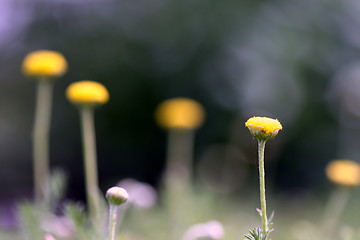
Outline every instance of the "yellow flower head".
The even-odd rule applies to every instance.
[[[349,160],[334,160],[329,163],[326,168],[326,174],[329,180],[336,184],[343,186],[352,187],[359,186],[360,184],[360,165],[357,163],[353,161]]]
[[[185,98],[175,98],[164,101],[160,104],[156,110],[155,117],[158,122],[162,127],[170,129],[194,129],[198,127],[203,123],[204,119],[205,112],[202,106],[197,102],[191,99]]]
[[[39,50],[30,53],[24,58],[22,66],[22,71],[26,76],[33,77],[47,78],[58,77],[64,75],[67,70],[68,66],[64,56],[60,53],[54,51],[44,50]]]
[[[69,85],[66,91],[66,95],[69,101],[77,105],[95,106],[98,105],[106,103],[109,99],[109,94],[106,88],[101,84],[97,82],[91,81],[78,81],[80,82],[76,82]]]
[[[260,140],[268,140],[274,138],[282,128],[282,126],[280,122],[276,119],[269,118],[265,117],[252,117],[246,121],[245,125],[250,131],[252,135]]]

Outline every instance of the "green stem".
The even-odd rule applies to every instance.
[[[53,83],[50,79],[39,79],[37,86],[37,93],[35,115],[34,123],[33,128],[33,162],[34,174],[35,196],[36,201],[40,201],[44,199],[49,179],[49,134],[51,114]]]
[[[267,215],[266,210],[266,204],[265,185],[265,178],[264,159],[264,153],[266,141],[264,140],[258,140],[258,149],[259,167],[259,171],[260,191],[260,196],[261,210],[262,228],[265,235],[268,231]]]
[[[116,226],[118,214],[118,206],[111,204],[110,203],[109,212],[109,235],[108,240],[115,240],[116,230]]]
[[[335,190],[334,191],[329,199],[329,200],[325,209],[321,230],[321,232],[323,239],[332,239],[337,222],[339,219],[344,209],[349,198],[349,189],[345,187],[340,187]]]
[[[96,154],[96,150],[95,133],[94,124],[93,107],[81,107],[80,110],[81,119],[82,127],[82,131],[83,149],[85,170],[86,188],[87,201],[89,208],[90,215],[94,217],[96,214],[96,210],[99,204],[98,187],[97,164]]]
[[[193,142],[194,134],[193,130],[185,130],[171,129],[168,133],[168,142],[167,161],[167,165],[165,173],[165,179],[167,186],[170,180],[171,182],[175,176],[177,180],[181,179],[184,184],[187,185],[191,179],[192,175],[192,164],[193,146]]]
[[[167,157],[166,168],[164,175],[164,182],[166,190],[166,203],[171,225],[171,234],[173,239],[175,239],[181,234],[181,230],[185,227],[183,219],[183,208],[179,207],[179,202],[181,204],[189,193],[188,192],[190,185],[190,181],[192,174],[192,162],[193,148],[194,130],[188,130],[170,129],[168,132]]]

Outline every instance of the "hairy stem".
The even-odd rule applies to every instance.
[[[266,210],[266,204],[265,185],[265,178],[264,159],[264,153],[266,141],[264,140],[258,140],[258,148],[259,168],[259,172],[260,192],[260,196],[261,210],[262,228],[265,235],[268,231],[267,215]]]
[[[116,230],[116,226],[118,214],[118,206],[111,204],[110,203],[109,212],[109,233],[108,240],[115,240]]]

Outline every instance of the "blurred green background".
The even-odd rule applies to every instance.
[[[103,83],[110,92],[110,102],[96,110],[96,122],[100,186],[103,191],[124,178],[134,178],[158,186],[165,163],[166,133],[154,121],[153,113],[157,105],[165,99],[182,96],[193,98],[203,104],[207,114],[205,124],[196,133],[194,160],[196,178],[206,186],[218,192],[230,192],[241,195],[244,189],[257,189],[256,144],[244,126],[245,120],[255,115],[272,117],[280,120],[284,128],[276,139],[268,143],[266,157],[267,179],[270,193],[283,195],[290,199],[311,194],[320,196],[328,191],[330,184],[325,180],[324,167],[328,161],[335,158],[349,158],[359,162],[360,150],[360,90],[360,14],[360,3],[355,0],[338,1],[334,0],[236,0],[101,0],[42,0],[14,1],[0,1],[0,158],[2,165],[0,169],[0,214],[7,215],[8,205],[19,199],[32,197],[32,176],[31,135],[33,119],[35,85],[33,81],[25,78],[20,71],[23,57],[32,50],[49,49],[62,52],[70,64],[68,73],[56,82],[51,129],[51,166],[66,169],[69,177],[69,199],[84,200],[83,167],[78,112],[64,97],[65,88],[72,82],[80,80],[94,80]]]

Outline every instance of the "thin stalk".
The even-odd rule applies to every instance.
[[[110,203],[109,212],[109,235],[108,240],[115,240],[116,230],[116,226],[118,215],[118,206],[111,204]]]
[[[349,189],[345,187],[338,187],[337,189],[333,191],[332,195],[330,197],[325,209],[321,228],[321,232],[323,239],[333,239],[334,230],[336,229],[336,225],[344,209],[349,198]]]
[[[171,223],[171,230],[172,238],[175,239],[181,234],[180,230],[187,226],[180,220],[183,219],[183,209],[177,204],[182,203],[184,198],[188,193],[192,171],[193,140],[194,136],[194,130],[188,130],[170,129],[168,132],[167,157],[167,163],[164,178],[164,182],[166,191],[166,195],[167,211],[168,209]]]
[[[173,129],[168,131],[168,142],[167,161],[167,165],[165,173],[165,179],[167,185],[172,178],[177,177],[177,179],[182,179],[183,183],[188,184],[192,177],[192,164],[193,146],[193,142],[194,134],[193,130],[181,130]]]
[[[34,174],[35,196],[35,201],[40,201],[44,199],[48,187],[49,177],[49,134],[51,114],[53,83],[50,79],[41,79],[37,81],[37,92],[35,114],[33,129],[33,164]]]
[[[93,107],[81,107],[80,110],[82,130],[83,150],[85,171],[86,189],[87,203],[88,203],[90,215],[94,217],[96,214],[96,209],[98,209],[99,202],[98,189],[97,161],[96,156],[96,145],[95,136]]]
[[[259,172],[260,192],[260,196],[261,210],[262,228],[265,234],[268,232],[268,226],[266,208],[266,204],[265,185],[265,178],[264,159],[264,153],[266,141],[264,140],[258,140],[258,148],[259,168]]]

